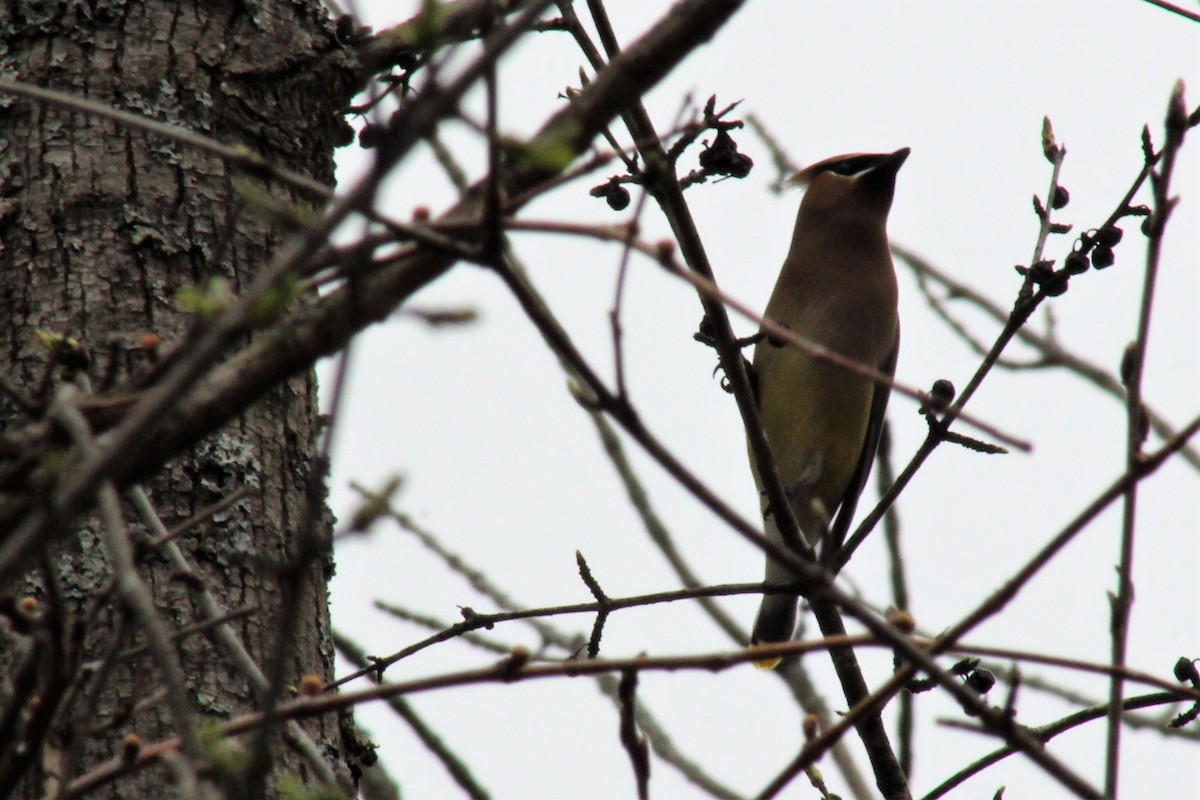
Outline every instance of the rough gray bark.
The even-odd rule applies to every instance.
[[[298,200],[283,189],[238,174],[212,156],[105,121],[23,100],[0,98],[0,372],[33,399],[49,400],[56,385],[86,373],[95,387],[145,369],[153,356],[142,339],[149,332],[165,343],[181,339],[191,322],[175,303],[179,289],[223,277],[236,292],[269,259],[283,235],[238,202],[238,183],[247,180],[285,200]],[[0,74],[102,102],[254,150],[268,160],[332,184],[332,149],[345,135],[339,112],[349,85],[349,65],[316,0],[263,0],[259,2],[27,2],[0,6]],[[239,489],[246,497],[178,540],[194,571],[228,610],[248,608],[251,612],[229,624],[265,673],[282,645],[282,680],[290,686],[309,673],[328,679],[333,669],[325,586],[331,570],[328,516],[321,501],[307,541],[321,543],[314,557],[296,561],[307,522],[310,486],[320,486],[315,381],[308,374],[288,381],[146,484],[152,501],[168,528]],[[130,733],[147,744],[176,734],[159,694],[164,674],[150,654],[120,655],[144,640],[109,584],[112,572],[94,519],[51,558],[63,595],[58,605],[41,569],[3,590],[10,623],[0,640],[0,668],[8,679],[0,697],[0,736],[29,740],[28,764],[15,763],[13,741],[0,741],[0,794],[37,798],[117,753]],[[260,703],[245,675],[208,635],[175,642],[198,722],[216,721]],[[205,620],[194,581],[184,579],[159,549],[140,548],[137,569],[172,632]],[[123,779],[88,796],[162,797],[173,776],[161,766]],[[57,364],[37,341],[37,329],[76,338],[91,355],[89,367]],[[270,773],[312,778],[311,765],[275,736],[271,749]],[[6,725],[11,708],[33,702],[57,707],[44,738],[19,721]],[[340,738],[335,719],[303,723],[332,766],[339,769]],[[11,601],[35,597],[56,622],[21,631],[22,610]],[[0,432],[29,415],[0,393]],[[135,542],[144,530],[127,504],[124,516]],[[231,770],[224,784],[254,787],[254,779]]]

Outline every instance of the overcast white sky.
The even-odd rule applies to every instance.
[[[660,130],[668,128],[685,97],[733,102],[762,119],[799,164],[853,151],[913,150],[899,176],[890,236],[1007,307],[1019,285],[1013,264],[1028,263],[1038,229],[1029,197],[1044,193],[1050,174],[1038,139],[1044,114],[1069,152],[1061,177],[1072,198],[1060,219],[1086,229],[1102,222],[1140,167],[1139,131],[1146,122],[1159,143],[1166,100],[1177,77],[1189,83],[1189,108],[1200,102],[1200,25],[1135,0],[808,3],[757,0],[646,99]],[[414,305],[474,307],[482,319],[469,329],[431,330],[402,317],[372,330],[355,344],[353,375],[338,432],[331,504],[343,519],[356,504],[348,482],[377,485],[395,473],[406,479],[397,503],[521,602],[533,606],[589,600],[573,562],[580,549],[610,597],[671,589],[679,583],[646,539],[587,419],[567,393],[561,370],[497,279],[465,264],[419,294]],[[1123,470],[1123,405],[1064,372],[993,373],[969,410],[1036,445],[1032,455],[984,456],[947,446],[938,451],[899,501],[916,618],[927,630],[943,629],[979,602]],[[634,797],[632,771],[617,738],[617,713],[589,680],[432,692],[411,702],[497,797]],[[693,291],[643,260],[634,260],[624,309],[627,381],[646,422],[693,470],[750,519],[757,507],[736,409],[712,378],[713,354],[690,339],[702,312]],[[752,796],[794,755],[800,740],[799,716],[780,681],[747,667],[718,675],[645,675],[640,696],[672,731],[676,745],[730,787]],[[1179,655],[1200,656],[1200,487],[1195,470],[1171,464],[1141,488],[1131,666],[1166,677]],[[1026,648],[1098,662],[1108,659],[1108,600],[1118,556],[1119,508],[1114,506],[1032,583],[1003,615],[971,633],[973,643]],[[406,534],[381,525],[370,538],[340,544],[332,598],[335,624],[375,654],[390,654],[427,634],[372,610],[376,598],[455,621],[459,604],[494,610]],[[1194,131],[1174,179],[1182,200],[1167,234],[1145,380],[1147,402],[1179,425],[1200,412],[1200,277],[1200,132]],[[786,250],[799,194],[773,195],[768,152],[745,131],[736,140],[757,164],[748,179],[697,186],[687,193],[719,281],[731,295],[762,308]],[[607,318],[620,251],[610,245],[526,236],[515,241],[535,280],[585,353],[612,374]],[[1073,279],[1069,293],[1049,304],[1062,344],[1111,369],[1134,334],[1146,242],[1129,223],[1114,267]],[[762,556],[682,492],[629,445],[656,508],[706,582],[759,581]],[[527,136],[553,111],[584,60],[564,33],[529,40],[501,67],[500,115],[505,133]],[[899,266],[903,338],[897,378],[920,387],[944,377],[963,387],[979,360],[930,313],[905,267]],[[696,607],[684,605],[614,615],[603,642],[603,655],[702,653],[731,645]],[[1200,779],[1196,749],[1143,733],[1127,734],[1122,786],[1128,798],[1193,796]],[[932,693],[921,696],[914,789],[918,795],[996,744],[983,737],[940,728],[935,719],[962,716],[954,702]],[[406,729],[381,707],[359,711],[408,798],[457,796],[452,780]],[[383,206],[402,218],[417,204],[443,209],[454,197],[426,152],[418,153],[392,179]],[[966,785],[951,797],[1051,797],[1065,794],[1036,769],[1013,758]],[[524,218],[616,222],[626,219],[585,193],[597,180],[573,185],[527,208]],[[455,643],[431,649],[389,670],[393,680],[490,663],[494,657]],[[1055,739],[1052,751],[1099,785],[1102,781],[1103,725]],[[883,537],[872,538],[846,572],[869,600],[887,604]],[[631,42],[669,7],[658,0],[614,0],[608,4],[621,41]],[[901,467],[925,432],[913,403],[895,396],[890,411]],[[362,17],[379,30],[409,17],[417,2],[360,2]],[[479,137],[451,126],[444,137],[475,177],[485,160]],[[700,796],[671,768],[656,762],[650,790],[655,797]],[[1055,719],[1067,708],[1023,692],[1019,719],[1034,726]],[[1029,668],[1099,699],[1107,684],[1063,672]],[[343,189],[365,165],[363,153],[348,147],[341,155]],[[513,622],[492,632],[503,642],[538,644],[529,631]],[[748,627],[757,601],[745,596],[722,604]],[[864,658],[873,686],[887,677],[889,658]],[[965,312],[979,338],[990,342],[999,326]],[[649,240],[665,234],[665,224],[652,212],[644,222]],[[593,620],[579,616],[559,623],[586,634]],[[1047,253],[1065,255],[1070,237],[1058,237]],[[816,796],[802,781],[784,796]],[[824,680],[826,658],[806,662]]]

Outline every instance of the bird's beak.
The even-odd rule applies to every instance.
[[[897,173],[911,152],[910,148],[904,147],[882,158],[868,171],[860,175],[860,180],[863,184],[880,187],[893,185]]]
[[[871,173],[880,172],[886,172],[893,176],[896,174],[911,152],[910,148],[904,147],[883,158],[871,169]]]

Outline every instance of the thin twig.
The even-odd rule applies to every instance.
[[[361,677],[379,674],[388,667],[432,645],[455,638],[467,632],[482,629],[489,629],[496,625],[507,621],[537,619],[561,615],[602,613],[684,600],[748,594],[760,594],[766,591],[785,591],[781,588],[757,583],[706,586],[618,598],[606,598],[601,601],[507,611],[490,614],[475,613],[463,621],[451,626],[428,638],[387,656],[373,659],[371,666],[341,677],[327,685],[327,690]]]
[[[790,568],[798,581],[793,589],[818,602],[836,603],[861,622],[869,631],[892,644],[904,658],[912,661],[963,704],[1019,745],[1031,759],[1082,797],[1099,797],[1094,789],[1000,716],[994,713],[954,677],[939,667],[930,655],[912,646],[900,631],[878,618],[858,601],[833,586],[831,576],[815,563],[798,558],[792,552],[769,540],[730,509],[658,442],[631,408],[616,399],[594,373],[548,310],[541,306],[518,275],[508,268],[500,273],[548,342],[561,357],[568,359],[587,384],[591,404],[607,410],[635,440],[679,482],[744,537]],[[878,744],[868,752],[882,759],[885,748],[890,752],[876,704],[863,704],[869,698],[856,696],[850,701],[864,709],[862,715],[852,718],[860,728],[869,727],[866,738]],[[877,779],[894,795],[906,790],[902,773],[892,755],[886,759],[893,766],[878,764]],[[848,691],[866,690],[860,678],[848,684]],[[850,681],[849,663],[841,663],[845,680]],[[823,612],[825,623],[832,621],[832,613]]]
[[[1200,22],[1200,13],[1189,11],[1165,0],[1143,0],[1143,1],[1188,19],[1194,22]]]
[[[963,768],[924,795],[920,800],[937,800],[970,778],[1016,752],[1013,748],[1007,746],[998,749]],[[1087,722],[1105,717],[1109,711],[1109,704],[1102,704],[1075,712],[1053,723],[1030,729],[1031,733],[1042,742],[1047,742],[1058,735],[1073,729]],[[1120,710],[1126,711],[1166,704],[1173,701],[1174,695],[1168,691],[1124,699]]]
[[[967,632],[998,612],[1068,543],[1114,501],[1122,496],[1131,484],[1139,482],[1155,472],[1162,464],[1200,430],[1200,416],[1198,416],[1158,450],[1146,455],[1117,478],[1020,569],[973,611],[939,638],[939,642],[956,642]]]
[[[659,758],[675,767],[684,778],[712,796],[724,800],[741,800],[741,796],[716,780],[694,759],[688,757],[675,746],[647,706],[638,700],[638,725],[651,742],[651,746]],[[445,563],[448,568],[465,577],[474,589],[501,608],[516,611],[521,610],[516,602],[493,583],[478,569],[472,566],[466,558],[448,550],[430,533],[399,514],[402,524]],[[541,638],[545,646],[554,646],[574,658],[587,643],[580,635],[569,635],[539,617],[530,617],[524,620]],[[617,680],[610,674],[602,674],[596,677],[601,691],[615,703],[617,699]],[[450,626],[435,621],[413,620],[433,630],[440,631]],[[844,747],[839,743],[833,754],[849,760]],[[476,643],[488,647],[492,645],[490,641]],[[823,718],[830,717],[827,710]],[[475,634],[464,634],[469,638]]]
[[[721,366],[728,380],[745,427],[750,448],[762,479],[768,504],[777,510],[775,521],[783,541],[789,550],[811,560],[813,556],[811,548],[800,532],[762,428],[760,416],[741,349],[737,344],[724,305],[702,294],[700,299],[712,327]],[[714,275],[698,231],[668,157],[648,113],[639,98],[635,98],[622,116],[641,153],[647,187],[654,195],[670,224],[684,259],[691,270],[712,283]],[[589,0],[588,7],[607,56],[613,60],[621,50],[603,4],[597,0]],[[587,37],[576,37],[587,43]]]
[[[1126,350],[1122,370],[1127,392],[1126,452],[1128,469],[1132,471],[1143,458],[1145,430],[1141,400],[1144,369],[1155,289],[1165,226],[1177,200],[1170,196],[1170,183],[1174,169],[1176,155],[1187,130],[1187,111],[1184,104],[1183,85],[1181,80],[1176,85],[1169,100],[1165,123],[1166,140],[1158,159],[1160,166],[1151,176],[1154,206],[1149,222],[1147,251],[1136,338]],[[1133,591],[1133,560],[1136,523],[1137,483],[1131,483],[1124,492],[1120,554],[1117,568],[1118,590],[1111,600],[1111,662],[1115,668],[1125,664]],[[1106,749],[1105,796],[1111,800],[1117,797],[1119,769],[1123,678],[1115,673],[1110,683]]]
[[[317,199],[327,201],[333,198],[333,191],[325,184],[289,169],[273,164],[244,146],[232,147],[188,129],[115,108],[110,105],[69,94],[24,83],[7,78],[0,78],[0,92],[30,98],[42,103],[112,121],[123,127],[141,131],[163,137],[216,157],[248,173],[276,180]]]
[[[177,572],[197,578],[185,583],[204,618],[199,623],[210,629],[214,640],[223,650],[236,669],[243,675],[256,695],[261,698],[268,697],[270,689],[269,682],[229,622],[240,617],[240,612],[229,612],[197,574],[173,535],[166,528],[144,489],[138,485],[128,491],[131,502],[143,524],[156,537],[153,541],[159,545]],[[337,779],[329,763],[322,754],[320,748],[296,721],[290,721],[286,727],[286,740],[304,757],[321,781],[328,785],[336,785]],[[199,512],[176,529],[189,527],[206,517]],[[236,492],[209,508],[217,509],[230,504],[230,498],[239,496]]]
[[[1104,368],[1063,347],[1056,339],[1031,330],[1029,326],[1024,326],[1017,333],[1015,338],[1039,353],[1038,365],[1062,367],[1124,403],[1125,391],[1119,380]],[[955,279],[951,274],[936,267],[929,261],[908,248],[892,243],[892,253],[912,269],[920,283],[927,277],[944,287],[950,299],[961,300],[982,311],[1002,325],[1010,313],[970,286]],[[1170,439],[1176,432],[1175,428],[1160,414],[1143,403],[1152,429],[1163,439]],[[1189,445],[1180,451],[1180,457],[1200,471],[1200,451]],[[979,347],[980,355],[986,352],[986,348]]]
[[[641,240],[635,240],[631,247],[652,258],[672,274],[688,282],[699,292],[757,325],[775,341],[779,341],[800,351],[817,360],[837,366],[863,378],[888,387],[896,393],[924,404],[930,400],[927,392],[898,381],[893,377],[810,340],[773,321],[763,317],[741,301],[727,294],[708,279],[689,270],[671,258],[664,258],[663,254],[656,246]],[[509,229],[585,236],[607,241],[624,242],[628,235],[625,227],[581,224],[548,220],[505,220]],[[1005,432],[975,416],[960,411],[955,418],[1014,448],[1026,452],[1032,449],[1030,443]]]
[[[1023,328],[1030,315],[1038,308],[1048,295],[1043,290],[1031,291],[1028,280],[1023,283],[1012,309],[1006,316],[1004,325],[990,349],[962,392],[957,395],[954,402],[930,428],[929,433],[888,491],[865,517],[836,556],[834,568],[839,569],[846,563],[931,454],[942,443],[942,435],[947,425],[961,414],[962,410],[994,366],[1009,343]],[[1128,213],[1130,202],[1148,177],[1153,165],[1144,162],[1139,172],[1104,224],[1109,226]],[[1039,237],[1046,223],[1040,220]],[[1035,256],[1040,256],[1041,250],[1035,247]],[[1061,160],[1062,150],[1055,155]]]
[[[933,655],[942,652],[985,619],[996,613],[1010,601],[1024,584],[1084,527],[1110,504],[1122,495],[1128,483],[1139,481],[1151,474],[1200,430],[1199,415],[1175,437],[1140,463],[1135,471],[1129,471],[1120,477],[1048,544],[1023,568],[978,608],[932,644],[927,651]],[[809,742],[794,762],[760,797],[769,797],[781,789],[790,778],[815,761],[829,741],[843,734],[858,714],[865,713],[873,706],[884,702],[903,687],[916,671],[907,664],[869,697],[865,698],[833,727]],[[1080,796],[1099,798],[1102,794],[1071,776],[1067,785]],[[1041,763],[1038,756],[1047,755],[1023,736],[1010,742]],[[1049,772],[1062,780],[1067,778],[1065,773],[1060,775],[1055,768],[1048,767]],[[1007,732],[1010,736],[1017,730],[1010,727]]]
[[[368,176],[282,252],[230,309],[202,328],[194,340],[187,343],[185,358],[181,358],[154,387],[144,391],[117,428],[110,432],[103,447],[64,477],[52,500],[60,518],[71,518],[87,505],[102,482],[114,475],[126,476],[146,467],[148,448],[141,446],[169,415],[165,412],[190,393],[236,338],[252,326],[260,300],[288,275],[295,274],[308,256],[319,251],[336,228],[354,211],[367,207],[390,168],[409,152],[439,121],[454,112],[461,97],[477,82],[486,66],[500,57],[538,17],[550,0],[534,0],[512,25],[500,28],[486,38],[480,56],[450,84],[426,95],[424,102],[414,105]],[[42,507],[28,507],[0,546],[0,574],[11,574],[19,569],[31,549],[44,544],[48,518]],[[225,403],[219,416],[237,414],[242,405]],[[241,391],[254,382],[243,373],[240,380],[232,382]],[[353,327],[370,325],[370,315],[360,315]],[[303,359],[306,367],[320,355],[309,351]],[[260,372],[255,377],[274,386],[271,375]],[[259,345],[277,346],[269,336],[260,338]]]
[[[470,769],[469,764],[452,751],[443,738],[433,730],[401,695],[388,699],[388,705],[399,717],[405,721],[425,746],[446,769],[459,787],[473,800],[488,800],[492,795],[479,782]],[[370,666],[370,660],[359,646],[343,634],[333,631],[334,645],[340,654],[360,670]]]
[[[119,497],[111,483],[105,482],[99,486],[99,501],[102,520],[100,528],[116,582],[116,588],[123,602],[137,620],[139,626],[154,654],[156,665],[161,674],[167,699],[166,710],[171,717],[189,760],[189,770],[200,768],[206,761],[197,721],[188,696],[187,679],[165,623],[154,605],[151,593],[138,574],[128,532],[121,513]],[[98,447],[77,404],[79,392],[72,384],[65,384],[60,388],[51,412],[69,433],[77,445],[89,456],[94,455]]]
[[[646,741],[638,734],[636,720],[638,670],[630,668],[622,671],[618,691],[620,715],[620,741],[629,756],[633,768],[639,800],[649,800],[649,790],[650,764]]]
[[[883,522],[885,542],[887,547],[892,601],[896,609],[907,611],[911,608],[906,576],[898,511],[892,506],[885,515]],[[915,699],[912,693],[906,692],[900,695],[897,719],[897,757],[906,776],[912,776],[913,758],[913,732],[915,723],[914,710]],[[895,478],[892,460],[892,443],[890,422],[885,419],[880,435],[876,455],[876,483],[878,492],[881,497],[892,484]]]
[[[624,449],[612,426],[602,414],[594,412],[588,415],[596,428],[605,451],[624,486],[631,504],[640,517],[650,539],[665,557],[685,588],[698,589],[705,585],[677,547],[673,537],[651,505],[646,491],[625,454]],[[732,619],[711,597],[701,596],[696,599],[716,624],[725,632],[734,643],[744,646],[748,641],[744,628]]]

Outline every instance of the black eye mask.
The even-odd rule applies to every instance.
[[[851,157],[830,163],[821,171],[826,171],[843,176],[853,176],[866,170],[878,163],[884,156],[871,154]]]

